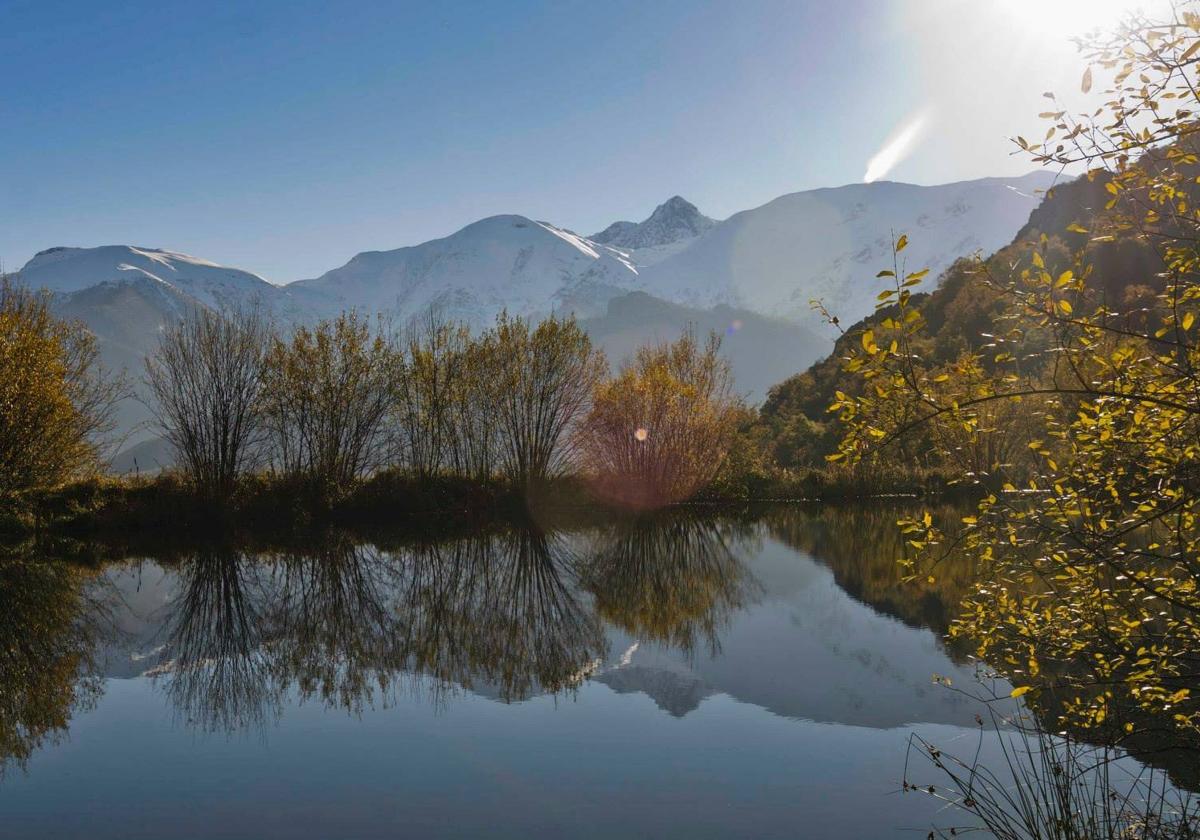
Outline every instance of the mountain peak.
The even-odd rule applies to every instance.
[[[700,215],[696,206],[679,195],[675,195],[657,207],[651,217],[664,213],[682,213]]]
[[[641,223],[622,221],[615,222],[603,231],[589,238],[598,243],[633,250],[663,246],[695,238],[705,233],[716,224],[714,220],[702,214],[696,206],[679,195],[675,195],[655,208],[651,215]]]

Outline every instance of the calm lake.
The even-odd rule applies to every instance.
[[[538,837],[924,837],[932,822],[955,823],[926,795],[900,792],[910,733],[970,755],[979,739],[978,702],[932,682],[935,673],[971,687],[975,668],[941,639],[955,602],[970,580],[970,569],[948,569],[935,583],[901,584],[896,510],[877,508],[779,508],[755,516],[685,513],[596,527],[497,530],[469,538],[368,544],[330,537],[288,552],[208,547],[82,566],[64,560],[9,553],[0,566],[0,834],[13,837],[214,838]],[[922,767],[916,780],[939,781]]]

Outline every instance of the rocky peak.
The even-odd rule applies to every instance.
[[[647,219],[640,223],[621,221],[615,222],[603,231],[591,237],[592,241],[621,248],[638,249],[665,245],[700,236],[716,224],[714,220],[700,213],[696,206],[677,195],[660,204]]]

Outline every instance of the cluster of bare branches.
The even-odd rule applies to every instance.
[[[229,498],[241,476],[263,463],[332,499],[375,470],[391,466],[425,478],[445,473],[487,480],[499,473],[518,487],[559,475],[573,463],[573,428],[589,408],[593,393],[607,372],[607,363],[573,319],[550,318],[536,324],[501,314],[493,328],[474,338],[464,326],[443,322],[433,311],[398,334],[369,324],[354,312],[282,335],[256,310],[225,312],[197,310],[163,333],[157,354],[146,361],[146,374],[159,430],[174,448],[185,475],[198,488],[215,498]]]
[[[159,430],[175,451],[178,465],[197,489],[218,498],[231,494],[239,476],[255,464],[261,454],[262,432],[259,401],[262,385],[270,326],[258,309],[220,313],[199,308],[161,334],[157,355],[145,359],[145,381],[153,398],[152,407]]]
[[[1035,721],[1028,721],[1022,716],[1004,718],[989,704],[989,718],[978,716],[978,739],[972,756],[951,754],[919,736],[911,735],[903,785],[904,791],[925,794],[943,802],[966,823],[934,829],[929,836],[949,837],[981,831],[1001,840],[1082,840],[1086,838],[1136,838],[1140,840],[1180,840],[1200,836],[1200,804],[1190,795],[1175,788],[1164,771],[1140,765],[1112,747],[1091,745],[1064,734],[1050,734]],[[939,777],[935,782],[917,781],[912,760],[923,760]],[[989,739],[1001,758],[990,764],[980,758]]]

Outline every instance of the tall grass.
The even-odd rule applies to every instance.
[[[974,752],[969,758],[951,754],[916,734],[911,735],[903,782],[903,791],[928,795],[943,802],[963,822],[931,829],[928,837],[957,837],[976,832],[1002,840],[1178,840],[1200,837],[1200,799],[1173,786],[1165,771],[1138,763],[1116,748],[1084,743],[1067,734],[1049,734],[1038,724],[1002,719],[992,711],[990,728],[978,715],[979,733]],[[913,765],[918,760],[934,770],[938,782],[916,781]],[[980,759],[991,738],[999,751],[999,760],[992,765]]]

